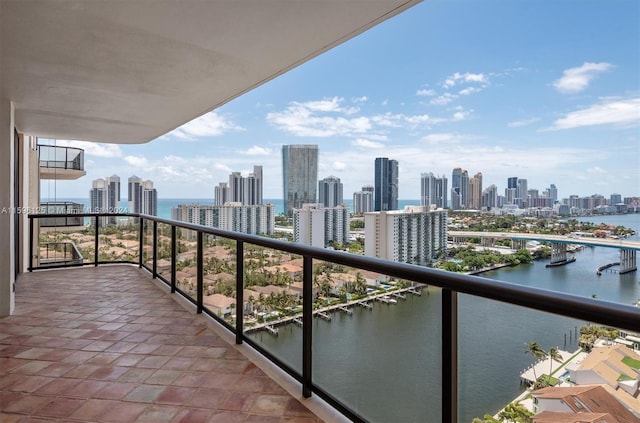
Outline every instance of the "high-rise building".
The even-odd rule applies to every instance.
[[[548,197],[555,203],[558,199],[558,191],[555,184],[550,184],[550,186],[548,189]]]
[[[103,213],[119,213],[120,189],[120,179],[117,175],[113,175],[110,177],[97,179],[92,182],[92,187],[90,191],[90,209],[92,212]],[[117,224],[117,218],[113,216],[100,218],[100,222],[102,225],[111,224]]]
[[[519,178],[517,181],[516,192],[516,196],[514,200],[514,204],[517,204],[519,208],[527,208],[528,188],[528,184],[527,179]]]
[[[334,207],[325,207],[319,204],[304,204],[302,208],[294,209],[293,214],[294,240],[296,242],[323,248],[331,242],[345,244],[349,239],[349,211],[348,207],[341,205]]]
[[[215,189],[215,205],[223,205],[228,202],[238,202],[244,205],[253,205],[262,204],[262,192],[263,188],[262,173],[262,166],[254,166],[253,172],[246,177],[242,176],[241,172],[232,172],[229,176],[229,183],[220,182]]]
[[[139,213],[153,215],[157,215],[157,192],[151,180],[144,180],[134,175],[128,179],[128,193],[129,211],[132,213]]]
[[[293,208],[301,208],[303,204],[311,203],[315,203],[317,198],[316,192],[318,177],[318,145],[282,145],[282,152],[283,178],[283,200],[284,211],[287,216],[293,216]]]
[[[398,191],[399,169],[397,161],[386,158],[375,158],[374,191],[374,211],[380,211],[397,210],[398,206]]]
[[[470,209],[476,210],[480,210],[482,206],[482,172],[477,172],[473,177],[469,179],[469,194],[467,206]]]
[[[498,207],[499,203],[499,199],[497,193],[497,188],[495,184],[492,184],[483,191],[482,198],[482,207],[490,210],[493,208]]]
[[[362,214],[373,211],[374,186],[370,185],[363,186],[361,191],[354,193],[353,198],[353,210],[354,214]]]
[[[622,203],[622,198],[621,194],[615,193],[614,193],[610,195],[610,197],[609,204],[614,205]]]
[[[429,206],[434,205],[438,208],[448,208],[448,181],[446,176],[437,177],[432,173],[421,173],[421,206]]]
[[[196,204],[180,205],[171,209],[171,219],[228,230],[250,234],[260,234],[273,235],[275,228],[275,208],[273,204],[251,205],[243,205],[238,202],[228,202],[223,206],[200,205]]]
[[[227,182],[220,182],[214,189],[214,205],[221,206],[230,201],[230,190]]]
[[[340,178],[334,176],[330,176],[318,182],[318,203],[323,204],[324,207],[335,207],[343,204],[344,200],[343,195],[343,185],[341,182]]]
[[[451,208],[454,210],[469,208],[469,179],[467,170],[464,170],[460,168],[454,168],[452,172],[452,184],[451,193],[452,197],[451,202]]]
[[[390,260],[421,265],[430,265],[437,257],[446,252],[447,240],[447,211],[442,209],[433,209],[426,206],[405,206],[404,210],[365,213],[365,255]]]

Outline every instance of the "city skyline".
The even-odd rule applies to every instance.
[[[527,178],[529,187],[541,189],[555,183],[560,188],[559,196],[621,193],[622,197],[640,194],[640,135],[640,59],[638,43],[640,3],[633,1],[594,1],[577,8],[570,2],[524,1],[506,6],[503,2],[437,1],[425,2],[243,96],[145,145],[110,145],[58,140],[58,145],[75,145],[85,149],[86,178],[51,189],[60,198],[82,197],[86,186],[82,181],[110,173],[146,173],[166,198],[213,198],[214,187],[234,170],[249,174],[254,163],[262,164],[264,172],[264,198],[280,198],[282,191],[281,146],[287,144],[317,144],[320,148],[318,176],[334,175],[343,181],[345,197],[372,182],[375,157],[386,156],[399,160],[400,199],[420,198],[420,173],[449,174],[454,167],[483,172],[483,186],[496,185],[500,194],[509,175]]]

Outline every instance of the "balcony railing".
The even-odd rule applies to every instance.
[[[84,171],[84,150],[78,148],[44,145],[38,145],[39,163],[40,168],[47,168]]]
[[[194,304],[198,313],[206,313],[233,333],[237,344],[247,343],[294,378],[300,382],[303,396],[317,395],[353,421],[366,421],[353,404],[344,404],[332,390],[321,387],[313,374],[313,346],[314,286],[314,264],[327,263],[375,272],[415,283],[441,288],[441,363],[441,421],[447,423],[458,421],[459,390],[458,381],[458,296],[463,294],[631,331],[640,331],[640,312],[634,307],[493,280],[318,248],[139,214],[124,214],[116,216],[138,218],[138,222],[117,229],[112,226],[102,228],[101,221],[106,214],[85,214],[93,224],[75,239],[82,245],[88,245],[84,263],[96,266],[103,263],[122,262],[134,263],[146,269],[156,278],[170,286],[172,293],[178,293]],[[250,324],[244,319],[248,298],[244,298],[245,281],[257,277],[254,270],[263,267],[264,258],[277,253],[301,258],[302,271],[288,276],[292,282],[299,281],[302,287],[302,306],[296,318],[302,326],[300,366],[293,366],[269,351],[259,342],[246,334]],[[212,279],[225,276],[232,278],[230,287],[235,293],[235,303],[227,305],[231,312],[209,305],[204,301]],[[30,216],[31,257],[34,258],[34,220],[51,217],[39,214]],[[424,357],[425,361],[438,362],[436,357]],[[29,270],[38,270],[32,259]],[[119,251],[125,255],[116,256],[113,251]],[[376,372],[378,368],[372,367],[370,372]],[[37,242],[47,242],[43,237]],[[487,389],[481,385],[476,389]]]
[[[41,228],[48,227],[46,228],[76,227],[84,225],[84,217],[77,215],[83,212],[84,205],[82,204],[71,202],[42,202],[39,208],[43,214],[56,215],[74,215],[71,217],[57,217],[43,218],[39,220],[40,226]]]
[[[83,257],[76,246],[73,242],[48,242],[39,244],[40,267],[42,268],[66,266],[73,266],[82,265],[84,261]]]

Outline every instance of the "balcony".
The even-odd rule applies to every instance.
[[[44,218],[39,220],[41,230],[65,230],[81,230],[84,225],[84,218],[79,216],[74,216],[70,217],[58,217]],[[72,215],[82,213],[84,207],[82,204],[71,202],[41,202],[39,208],[42,213],[55,215],[58,214]]]
[[[39,266],[42,268],[57,266],[65,266],[82,265],[84,261],[83,257],[76,246],[73,242],[47,242],[40,244],[39,253]]]
[[[458,300],[472,297],[526,310],[565,316],[630,331],[640,330],[638,308],[471,276],[452,273],[295,244],[144,215],[128,214],[124,216],[141,218],[138,224],[118,227],[100,225],[102,214],[86,214],[94,223],[81,232],[67,235],[79,245],[86,263],[95,267],[82,269],[82,273],[36,272],[28,276],[45,280],[78,276],[74,282],[88,279],[81,292],[100,291],[105,284],[113,288],[95,298],[88,296],[94,306],[85,306],[87,312],[98,306],[110,308],[109,314],[120,314],[119,307],[136,307],[150,319],[127,321],[140,331],[145,328],[136,325],[149,325],[154,334],[138,341],[140,352],[161,339],[174,346],[191,347],[190,341],[172,337],[193,335],[201,321],[193,319],[175,328],[163,321],[156,323],[145,307],[147,294],[140,295],[138,289],[170,292],[176,303],[183,303],[235,342],[237,351],[258,355],[280,369],[302,397],[319,399],[327,403],[347,419],[355,421],[389,421],[369,411],[371,401],[379,402],[394,416],[397,405],[385,395],[369,399],[358,391],[359,383],[355,368],[339,380],[327,379],[323,370],[343,359],[334,355],[337,345],[348,342],[352,349],[359,348],[357,340],[336,339],[336,344],[318,343],[317,322],[326,308],[318,309],[314,301],[314,276],[319,266],[341,266],[345,269],[358,269],[406,281],[410,289],[417,289],[426,283],[438,290],[432,297],[439,306],[439,320],[424,323],[412,336],[422,336],[439,346],[439,356],[423,356],[412,365],[423,381],[427,377],[429,391],[407,386],[399,394],[412,397],[418,406],[425,397],[438,398],[437,406],[428,411],[432,421],[454,422],[465,408],[464,395],[475,390],[491,389],[486,386],[470,386],[460,383]],[[270,331],[277,332],[282,318],[270,311],[265,298],[261,303],[250,294],[263,276],[256,270],[283,263],[285,255],[289,262],[299,263],[300,271],[277,272],[292,291],[298,286],[301,306],[277,308],[293,310],[290,318],[303,327],[292,355],[284,355],[272,346]],[[381,372],[379,362],[367,360],[367,349],[376,346],[364,346],[364,353],[359,353],[358,369],[373,376],[382,393],[389,382],[402,377],[391,372]],[[143,388],[150,391],[147,401],[158,406],[163,400],[159,389]],[[137,397],[136,389],[150,383],[145,380],[125,383],[135,383],[127,401]],[[96,348],[105,346],[100,352],[122,354],[127,352],[117,351],[96,339]],[[78,297],[63,299],[62,309],[67,313]],[[194,378],[202,381],[198,366],[192,363],[188,368]],[[144,270],[139,270],[126,266],[98,266],[110,263],[132,263]],[[103,380],[98,368],[91,368],[91,379]],[[31,246],[48,241],[44,233],[36,242],[33,230]],[[215,340],[203,337],[201,346],[217,345]],[[46,215],[30,215],[31,222],[50,217]],[[219,301],[220,296],[234,299],[230,304]],[[127,369],[112,378],[118,383]],[[397,354],[401,354],[402,345],[395,345]],[[122,341],[121,335],[111,335],[117,339],[107,341]],[[139,408],[139,412],[150,412],[151,408]],[[425,368],[430,377],[420,376]],[[22,349],[13,359],[21,359]],[[209,387],[198,382],[199,389]],[[129,291],[135,279],[136,288]],[[27,358],[36,352],[26,352]],[[37,269],[32,261],[31,270]],[[82,328],[90,331],[98,328]]]
[[[84,150],[78,148],[68,147],[63,147],[38,144],[38,154],[41,179],[62,180],[75,180],[85,175],[84,164]]]

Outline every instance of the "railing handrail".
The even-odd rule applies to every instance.
[[[135,217],[248,243],[300,255],[376,272],[461,293],[573,318],[594,322],[621,329],[640,332],[640,308],[598,299],[591,298],[485,278],[479,276],[462,274],[410,264],[359,255],[340,251],[332,250],[226,230],[138,213],[73,213],[71,214],[30,214],[28,219],[52,217],[101,217],[112,216]]]
[[[65,146],[59,146],[44,144],[37,144],[39,167],[44,163],[46,164],[45,168],[51,168],[55,169],[59,168],[77,170],[84,170],[84,149],[75,147]],[[64,150],[64,159],[57,160],[56,158],[49,160],[41,157],[41,151],[44,149],[49,150]],[[61,164],[61,166],[54,166],[56,164]],[[54,164],[53,167],[49,164]],[[72,152],[70,158],[70,152]]]

